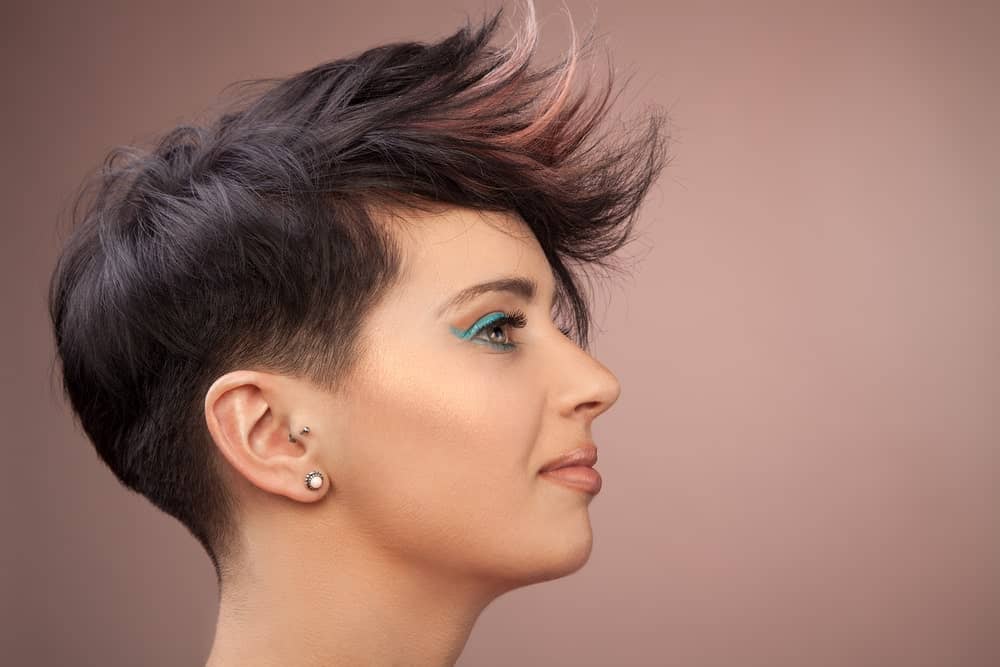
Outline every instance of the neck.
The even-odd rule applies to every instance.
[[[431,667],[454,666],[482,609],[509,587],[401,561],[360,542],[340,539],[335,545],[303,535],[286,535],[284,539],[253,552],[245,552],[237,574],[223,580],[215,639],[205,667],[253,667],[259,665],[295,664],[299,667],[325,667],[360,664],[401,664]],[[352,533],[332,531],[342,536]]]

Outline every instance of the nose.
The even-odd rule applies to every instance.
[[[587,427],[598,416],[609,409],[619,398],[621,391],[621,383],[612,371],[586,351],[574,345],[574,352],[559,361],[566,366],[556,375],[562,379],[559,385],[560,395],[560,411],[564,416],[574,418],[585,418]]]

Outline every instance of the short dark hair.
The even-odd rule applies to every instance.
[[[526,24],[505,47],[491,46],[503,9],[435,43],[404,42],[377,46],[354,57],[327,62],[287,78],[250,81],[247,90],[263,86],[205,126],[183,125],[166,133],[150,150],[116,147],[74,199],[72,229],[53,274],[48,299],[65,392],[98,454],[122,483],[180,521],[207,550],[221,584],[226,561],[236,553],[238,510],[219,454],[208,433],[203,414],[204,394],[215,378],[231,369],[254,367],[307,377],[333,390],[345,383],[368,342],[359,336],[365,316],[398,277],[401,255],[390,234],[377,223],[377,212],[429,202],[518,213],[537,237],[556,277],[559,312],[571,311],[571,331],[580,346],[588,348],[589,306],[569,262],[609,267],[608,258],[629,240],[637,210],[666,160],[665,114],[656,106],[646,111],[641,122],[620,132],[597,131],[616,96],[612,69],[595,94],[589,77],[582,91],[571,85],[593,32],[556,64],[540,70],[530,65],[536,49],[537,25],[530,2]]]

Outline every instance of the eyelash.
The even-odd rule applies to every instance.
[[[526,326],[527,322],[525,314],[520,310],[515,310],[511,312],[501,311],[502,316],[481,326],[470,333],[469,338],[475,338],[483,331],[491,330],[498,327],[511,326],[517,328],[522,328]],[[519,346],[515,343],[497,343],[487,340],[486,343],[495,349],[506,351],[512,350]],[[571,334],[570,329],[566,328],[560,328],[560,330],[568,339]]]

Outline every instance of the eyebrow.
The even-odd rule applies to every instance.
[[[479,283],[463,289],[454,295],[438,308],[437,315],[439,316],[470,301],[483,294],[491,292],[509,292],[531,302],[538,291],[538,285],[532,278],[521,276],[507,276],[501,278]],[[552,305],[554,305],[555,298],[553,294]]]

